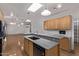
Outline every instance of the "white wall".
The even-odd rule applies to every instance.
[[[21,20],[17,20],[17,19],[13,17],[11,18],[6,18],[5,21],[7,27],[6,28],[6,33],[9,34],[17,34],[24,33],[24,26],[20,25],[22,26],[18,26],[22,21]],[[11,25],[10,23],[12,22],[17,23],[15,25]]]

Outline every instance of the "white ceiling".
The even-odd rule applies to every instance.
[[[30,13],[31,14],[27,15],[28,10],[27,12],[27,8],[33,3],[8,3],[10,4],[6,3],[0,3],[0,7],[3,11],[5,16],[9,16],[12,11],[16,17],[20,19],[27,19],[28,18],[32,20],[33,19],[34,20],[43,19],[56,17],[58,15],[62,13],[61,17],[62,15],[63,17],[63,13],[65,16],[66,13],[70,14],[69,13],[72,15],[74,15],[74,13],[77,13],[79,12],[79,4],[77,3],[62,3],[62,5],[63,7],[59,9],[55,10],[53,8],[57,6],[58,3],[46,3],[48,4],[44,3],[40,3],[44,6],[43,7],[39,9],[39,10],[34,13],[30,12]],[[52,13],[52,15],[45,17],[41,16],[41,12],[45,9],[46,5],[48,8]],[[79,15],[79,14],[76,14],[78,15]]]

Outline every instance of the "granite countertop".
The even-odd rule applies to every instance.
[[[71,36],[67,36],[62,34],[57,35],[59,34],[55,34],[51,36],[54,37],[59,38],[66,37],[71,38]]]
[[[48,49],[52,48],[58,44],[58,42],[48,40],[38,36],[36,36],[40,38],[41,39],[33,40],[27,37],[32,37],[30,35],[26,35],[26,36],[23,37],[26,38],[36,44],[46,49]],[[32,36],[33,36],[33,35],[32,34]]]

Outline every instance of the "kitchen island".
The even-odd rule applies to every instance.
[[[36,55],[41,56],[55,56],[59,55],[59,46],[58,42],[48,40],[38,36],[32,35],[27,35],[25,36],[24,37],[24,50],[27,55],[32,56],[38,56]],[[32,40],[34,39],[29,37],[37,37],[39,39],[34,40]]]

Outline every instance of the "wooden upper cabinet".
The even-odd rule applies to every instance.
[[[44,29],[51,30],[67,30],[71,29],[72,21],[71,16],[65,16],[61,18],[51,19],[44,21]]]
[[[2,10],[0,8],[0,20],[3,20],[4,19],[4,15]]]
[[[52,20],[53,19],[45,21],[44,22],[44,29],[50,30],[53,29],[57,29],[57,24],[56,26],[57,22],[56,23],[57,20],[56,19]]]
[[[58,26],[57,26],[59,30],[67,30],[71,29],[72,25],[72,21],[71,16],[66,16],[61,18],[60,17],[58,24]]]

